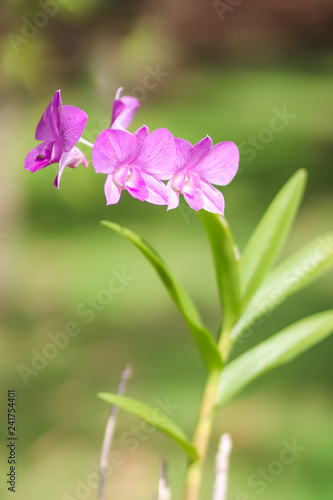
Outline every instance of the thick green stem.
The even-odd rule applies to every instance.
[[[221,370],[214,370],[208,377],[204,391],[197,424],[194,436],[193,442],[199,453],[200,459],[189,464],[185,482],[184,500],[198,500],[199,496],[202,478],[202,471],[211,432],[213,419],[213,409]]]
[[[195,430],[193,442],[199,453],[200,458],[197,461],[190,463],[187,470],[183,500],[199,500],[203,469],[212,428],[214,412],[213,411],[215,399],[220,377],[222,370],[215,370],[210,373],[207,380],[202,399],[197,426]],[[226,362],[230,351],[230,347],[229,332],[224,330],[220,337],[218,348],[222,356],[224,362]]]
[[[228,360],[231,349],[230,332],[229,328],[228,330],[223,329],[221,332],[220,337],[218,344],[218,349],[221,354],[224,365],[227,361]]]

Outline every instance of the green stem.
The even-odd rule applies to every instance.
[[[224,364],[226,364],[228,360],[232,345],[231,346],[230,335],[231,327],[229,331],[229,329],[222,329],[219,340],[218,345],[218,349],[221,354],[222,358]]]
[[[199,453],[200,459],[189,464],[187,471],[185,482],[184,500],[198,500],[199,496],[202,478],[202,472],[212,427],[213,417],[213,408],[221,370],[215,370],[209,374],[203,395],[196,430],[195,430],[193,442]]]
[[[200,458],[196,461],[189,464],[185,480],[185,487],[183,500],[199,500],[200,490],[202,481],[203,469],[212,428],[214,412],[213,412],[216,394],[222,370],[214,370],[208,376],[203,395],[199,412],[198,422],[194,434],[193,443],[198,451]],[[219,341],[218,348],[222,356],[224,362],[226,363],[230,350],[229,332],[223,331]]]

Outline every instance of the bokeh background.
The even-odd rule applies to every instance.
[[[233,139],[241,148],[240,171],[233,183],[225,188],[226,214],[241,250],[270,200],[293,172],[302,167],[309,171],[309,182],[302,207],[281,258],[332,227],[333,6],[331,0],[162,1],[2,0],[0,6],[0,118],[1,165],[0,169],[1,423],[1,495],[6,499],[6,394],[9,387],[17,390],[18,459],[17,500],[96,499],[96,488],[85,486],[98,461],[108,409],[95,395],[100,390],[116,390],[122,368],[130,361],[134,371],[126,393],[151,403],[168,398],[176,407],[173,416],[191,435],[206,374],[183,320],[145,259],[125,240],[98,224],[104,218],[126,225],[146,237],[164,257],[198,305],[207,324],[216,331],[221,318],[207,240],[195,215],[184,205],[173,211],[137,202],[124,193],[118,206],[106,208],[103,191],[104,176],[95,174],[92,168],[65,169],[60,192],[53,187],[56,165],[32,175],[22,169],[26,153],[35,146],[35,126],[55,90],[62,88],[63,103],[81,107],[90,115],[84,137],[91,141],[109,124],[113,97],[119,85],[143,102],[130,130],[147,123],[151,129],[167,126],[174,135],[196,142],[209,133],[215,142]],[[202,499],[209,499],[217,437],[226,430],[232,434],[234,445],[231,464],[229,500],[240,500],[292,498],[296,500],[331,497],[333,457],[332,411],[333,339],[328,339],[294,362],[263,377],[217,415]],[[130,443],[126,440],[140,422],[121,411],[114,446],[123,456],[123,464],[116,466],[107,484],[107,499],[150,499],[157,486],[160,459],[167,458],[174,499],[180,498],[185,461],[182,451],[161,434],[143,435]],[[297,319],[332,307],[332,275],[324,277],[280,308],[236,350],[235,355]],[[74,320],[81,331],[25,386],[16,368],[20,365],[30,367],[35,351],[41,352],[50,339]],[[261,495],[248,479],[278,459],[285,440],[305,448],[296,460],[270,481]],[[100,306],[90,324],[78,313],[105,288],[115,272],[124,270],[132,277],[110,303]],[[270,123],[276,113],[288,114],[279,132],[272,132]]]

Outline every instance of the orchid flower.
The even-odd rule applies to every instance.
[[[137,110],[140,105],[140,103],[135,97],[127,96],[119,97],[123,89],[121,86],[116,93],[115,99],[113,103],[111,124],[110,128],[113,129],[127,130]]]
[[[60,179],[63,171],[66,166],[75,168],[82,162],[86,168],[89,165],[85,156],[75,145],[79,140],[86,125],[88,117],[85,112],[76,107],[67,105],[63,106],[59,89],[54,95],[50,103],[37,126],[35,138],[43,142],[30,151],[25,159],[24,168],[33,172],[40,170],[45,167],[55,163],[59,163],[59,170],[54,182],[55,186],[59,188]]]
[[[210,212],[224,215],[224,198],[221,192],[212,186],[213,183],[220,186],[229,184],[237,172],[239,160],[239,154],[237,146],[232,142],[227,141],[219,143],[212,147],[212,140],[208,135],[194,146],[186,140],[175,138],[175,144],[176,150],[175,161],[173,167],[170,172],[165,172],[163,179],[168,179],[168,209],[172,209],[177,207],[179,203],[179,194],[182,193],[190,207],[197,211],[203,209]]]
[[[168,203],[167,189],[165,184],[156,177],[157,172],[169,171],[173,164],[175,153],[174,139],[171,133],[166,129],[158,129],[149,134],[148,128],[144,125],[134,134],[121,130],[108,129],[101,132],[95,142],[92,154],[93,165],[97,173],[107,174],[107,179],[105,185],[105,194],[108,205],[116,204],[120,199],[123,189],[127,190],[132,197],[157,205],[163,205]]]

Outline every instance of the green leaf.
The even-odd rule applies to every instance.
[[[147,242],[134,232],[117,224],[102,220],[102,224],[127,238],[136,246],[152,265],[161,279],[173,300],[181,312],[190,330],[202,357],[209,372],[215,369],[222,367],[222,360],[219,352],[211,334],[203,325],[199,314],[195,306],[189,296],[180,284],[176,280],[173,276],[167,265],[152,247]]]
[[[333,265],[333,231],[318,238],[296,252],[276,267],[270,272],[238,322],[233,329],[230,337],[233,342],[244,334],[248,335],[252,330],[256,322],[262,317],[269,315],[273,310],[290,296],[297,292],[328,271]]]
[[[150,424],[169,436],[177,443],[181,446],[191,461],[197,460],[199,456],[196,449],[179,426],[170,419],[166,414],[162,412],[158,406],[154,407],[149,406],[137,400],[112,393],[99,393],[98,397],[105,401],[118,407],[136,416]]]
[[[202,210],[198,214],[207,233],[213,254],[216,274],[223,315],[223,331],[229,332],[234,325],[238,318],[240,313],[240,294],[239,253],[232,236],[228,223],[224,217]]]
[[[288,362],[324,339],[333,331],[333,310],[308,317],[288,327],[251,349],[228,364],[222,372],[215,402],[216,406],[221,406],[230,400],[247,385],[252,381],[264,373],[272,369]]]
[[[242,306],[243,310],[253,296],[268,272],[285,240],[293,222],[299,207],[304,192],[307,176],[306,170],[299,170],[294,174],[278,193],[266,211],[255,230],[246,247],[242,256],[241,267],[242,293]]]

